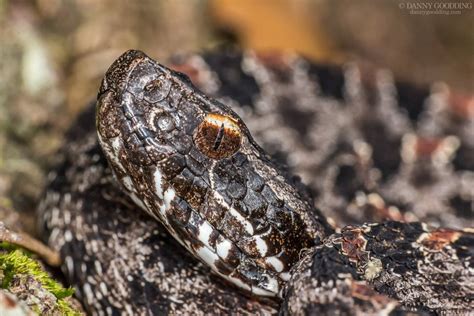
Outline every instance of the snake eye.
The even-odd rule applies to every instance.
[[[241,130],[236,121],[230,117],[214,113],[212,113],[207,115],[195,130],[194,135],[193,135],[195,144],[200,151],[207,156],[214,159],[219,159],[226,158],[234,154],[239,148],[241,144],[242,135]]]

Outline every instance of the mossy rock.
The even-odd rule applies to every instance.
[[[70,300],[74,290],[71,288],[65,288],[51,277],[42,267],[40,263],[34,259],[30,257],[28,253],[7,243],[2,243],[0,246],[0,286],[5,292],[13,294],[17,300],[21,302],[22,306],[26,305],[30,311],[42,315],[81,315],[82,313],[72,305]]]

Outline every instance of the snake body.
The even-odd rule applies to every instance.
[[[389,194],[404,180],[400,157],[390,157],[391,146],[399,145],[404,132],[406,143],[422,141],[405,131],[410,119],[398,114],[387,76],[378,79],[381,107],[372,109],[372,116],[365,116],[366,101],[355,68],[349,68],[343,77],[340,72],[320,71],[329,81],[319,81],[319,92],[313,76],[317,67],[301,59],[234,55],[207,56],[207,62],[219,65],[214,72],[198,58],[176,60],[174,68],[188,73],[195,84],[208,93],[219,97],[221,103],[198,90],[185,75],[164,67],[138,51],[128,51],[109,68],[102,83],[97,102],[98,141],[93,126],[93,111],[86,112],[68,135],[69,144],[63,151],[64,162],[54,173],[40,209],[44,231],[50,245],[60,250],[65,259],[64,271],[90,311],[112,314],[126,312],[130,314],[191,313],[274,313],[284,297],[280,312],[284,314],[320,312],[348,314],[357,312],[454,311],[465,312],[472,308],[474,273],[472,266],[473,234],[461,226],[455,217],[447,215],[440,222],[461,227],[457,229],[435,229],[420,223],[389,222],[349,226],[336,234],[324,215],[314,206],[310,191],[316,192],[318,204],[340,222],[351,221],[351,212],[341,216],[338,209],[359,210],[359,221],[367,220],[365,212],[375,214],[374,218],[403,220],[412,213],[424,220],[436,217],[413,197],[400,192]],[[425,174],[445,175],[443,190],[435,186],[436,178],[424,189],[424,196],[438,195],[433,204],[439,209],[451,207],[443,203],[466,199],[465,188],[473,181],[469,165],[454,170],[447,167],[458,147],[468,156],[472,146],[461,141],[470,131],[461,128],[457,136],[438,137],[428,151],[416,150],[410,154],[410,144],[406,144],[404,159],[431,169]],[[239,111],[259,139],[264,139],[269,152],[307,178],[310,172],[317,174],[309,189],[285,167],[258,146],[240,117],[232,110]],[[398,193],[408,211],[387,205],[381,195],[396,198]],[[241,290],[230,288],[209,274],[206,266]],[[307,147],[300,156],[284,150],[294,138],[293,148]],[[274,118],[285,111],[289,122],[286,127]],[[173,238],[203,263],[196,262],[175,242]],[[357,131],[347,117],[352,117],[363,127]],[[362,134],[369,127],[380,131],[379,135]],[[369,142],[374,139],[382,144],[382,152]],[[222,73],[219,90],[213,75]],[[260,115],[269,122],[254,124]],[[388,127],[377,124],[390,117]],[[410,115],[419,115],[420,110],[408,109]],[[346,108],[339,108],[340,99],[346,100]],[[310,124],[315,115],[322,124]],[[258,301],[255,296],[276,297]],[[371,164],[385,173],[377,175]],[[249,104],[255,107],[249,116]],[[328,182],[337,186],[328,190]],[[145,217],[146,212],[158,221]],[[255,101],[256,92],[263,96]],[[121,184],[118,191],[114,178]]]

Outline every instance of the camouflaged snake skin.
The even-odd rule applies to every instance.
[[[308,307],[321,311],[397,311],[400,307],[397,301],[372,291],[368,283],[373,282],[377,290],[399,300],[408,306],[423,306],[428,310],[467,310],[472,302],[469,296],[472,277],[471,256],[472,236],[469,232],[451,231],[442,247],[432,249],[450,256],[454,262],[444,272],[454,272],[453,283],[467,296],[432,302],[399,294],[399,283],[391,281],[389,276],[401,276],[408,285],[421,274],[416,266],[394,271],[390,265],[392,257],[381,259],[372,256],[379,239],[370,234],[371,228],[363,227],[360,239],[345,243],[366,256],[355,256],[345,247],[329,246],[341,244],[334,235],[328,238],[331,229],[321,214],[313,209],[312,201],[302,184],[264,154],[254,142],[240,118],[226,107],[195,90],[183,76],[166,69],[139,52],[132,51],[121,57],[109,70],[99,93],[98,124],[101,144],[125,192],[144,209],[162,222],[182,244],[214,270],[235,284],[257,295],[276,295],[289,277],[288,269],[304,255],[300,251],[315,245],[315,253],[321,256],[321,249],[338,249],[323,256],[323,260],[346,260],[345,269],[334,265],[333,272],[320,279],[320,268],[305,285],[315,287],[312,291],[294,292],[301,284],[304,262],[320,267],[320,261],[304,259],[298,263],[286,288],[282,313],[302,313]],[[206,281],[213,286],[206,294],[226,298],[213,303],[196,300],[196,306],[187,306],[186,293],[203,298],[204,294],[191,286],[207,275],[202,270],[182,281],[187,287],[172,282],[174,274],[165,276],[163,272],[173,266],[172,259],[159,254],[164,249],[138,238],[150,224],[150,220],[134,219],[137,215],[119,216],[113,222],[123,229],[123,234],[113,234],[114,226],[106,223],[107,207],[96,205],[91,215],[84,203],[90,190],[98,192],[91,201],[96,204],[102,195],[110,203],[118,201],[126,206],[107,208],[119,214],[130,206],[127,198],[114,191],[105,166],[92,135],[88,143],[66,152],[65,171],[55,177],[42,207],[50,243],[63,251],[69,275],[85,297],[85,304],[93,311],[126,311],[130,313],[161,312],[210,312],[220,303],[222,312],[230,311],[235,303],[242,309],[240,313],[271,312],[275,305],[249,299],[232,289],[223,290],[219,282]],[[201,88],[211,94],[222,94],[220,99],[228,104],[254,102],[256,119],[264,113],[269,104],[280,110],[280,103],[294,94],[295,106],[305,109],[308,115],[297,117],[296,133],[308,133],[307,121],[315,104],[305,93],[309,95],[308,65],[302,59],[290,66],[291,59],[230,56],[207,57],[209,64],[221,60],[217,72],[227,69],[234,84],[221,75],[221,89],[216,91],[212,76],[216,74],[202,66],[203,60],[178,61],[175,67],[186,71]],[[333,128],[320,133],[326,136],[319,140],[329,148],[315,148],[314,163],[300,161],[303,170],[331,164],[338,167],[341,174],[351,168],[337,166],[339,161],[350,166],[356,158],[362,160],[356,167],[361,174],[368,169],[367,151],[371,148],[356,137],[348,144],[328,136],[339,132]],[[320,97],[319,104],[334,109],[333,113],[313,109],[319,119],[334,116],[333,124],[345,124],[348,131],[351,127],[341,114],[334,99],[345,97],[356,119],[365,105],[354,70],[349,69],[343,90],[336,78],[330,78],[335,86],[321,84],[322,93],[332,89],[333,97]],[[358,187],[361,175],[351,177],[356,208],[378,212],[386,219],[401,213],[400,209],[385,207],[380,195]],[[406,240],[405,229],[419,242],[430,234],[423,225],[413,230],[409,224],[402,224],[394,231],[388,222],[389,241]],[[101,299],[93,297],[98,290],[109,289],[113,284],[107,274],[120,277],[122,293],[102,293]],[[270,151],[275,151],[275,144],[264,125],[254,127],[245,120],[264,139]],[[120,264],[112,271],[105,272],[102,264],[114,259],[114,249],[119,250]],[[333,295],[324,300],[310,296],[329,285]],[[395,104],[387,98],[380,103],[393,106],[374,113],[373,117],[389,115]],[[363,185],[379,189],[372,182],[383,181],[369,174]],[[324,151],[336,150],[335,161],[324,161]],[[250,98],[260,80],[260,103]],[[446,141],[444,152],[449,151],[458,138],[452,137]],[[153,272],[153,277],[140,277],[140,269]],[[160,294],[161,299],[146,295],[146,288]],[[105,235],[122,242],[103,244]],[[401,247],[399,256],[413,251],[408,247]],[[320,172],[322,183],[329,178],[324,169]],[[352,194],[346,191],[338,193],[350,201]],[[121,247],[127,242],[138,243],[139,247]],[[282,160],[292,165],[292,152]],[[143,267],[146,261],[155,261],[155,267]],[[90,173],[86,178],[77,174],[81,169]],[[273,131],[278,136],[283,126],[276,125]],[[127,275],[117,267],[124,267],[134,273]],[[412,263],[427,256],[423,254],[408,261]],[[302,293],[309,293],[308,300],[300,300]],[[67,247],[82,244],[81,249],[72,250]],[[248,68],[243,74],[238,72],[240,66]],[[268,117],[267,126],[279,110]],[[420,290],[414,286],[407,291],[415,293]],[[81,263],[77,268],[77,258],[82,252]],[[162,244],[173,243],[162,236]],[[447,291],[433,287],[433,293]],[[393,164],[383,176],[389,177]],[[123,300],[124,295],[132,296],[131,300]],[[286,113],[290,121],[296,116]],[[87,128],[82,135],[91,135]],[[459,186],[454,193],[463,193]],[[325,201],[323,193],[317,199]],[[451,253],[448,246],[458,250]],[[168,291],[176,288],[174,296]],[[239,65],[234,58],[242,58]],[[429,281],[423,288],[430,288]],[[246,118],[244,105],[242,116]],[[343,291],[348,286],[352,291]]]
[[[275,296],[280,292],[283,283],[289,279],[289,269],[299,258],[299,252],[327,236],[330,229],[323,216],[312,208],[311,201],[297,189],[291,178],[274,163],[253,140],[240,118],[224,105],[207,97],[196,90],[187,79],[155,62],[139,51],[130,51],[119,58],[108,70],[100,90],[97,105],[97,124],[100,143],[116,176],[129,196],[140,206],[164,225],[172,235],[192,253],[210,266],[216,272],[240,287],[256,295]],[[235,148],[229,153],[218,153],[219,148],[237,138]],[[210,142],[206,150],[198,144]],[[234,125],[235,133],[227,131]]]

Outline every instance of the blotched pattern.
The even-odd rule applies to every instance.
[[[138,213],[130,200],[161,220],[178,239],[193,241],[184,245],[204,262],[225,277],[240,275],[231,281],[257,294],[269,289],[271,278],[276,275],[279,288],[286,283],[281,313],[300,314],[312,310],[322,314],[389,313],[403,314],[408,309],[421,313],[454,311],[462,313],[472,309],[472,232],[456,230],[434,230],[420,224],[386,223],[347,227],[315,247],[287,274],[285,261],[271,255],[274,232],[283,234],[293,220],[281,215],[281,200],[293,199],[296,192],[303,201],[304,209],[311,210],[311,192],[316,203],[335,225],[392,219],[404,221],[419,220],[458,228],[472,225],[473,173],[472,100],[458,97],[442,84],[433,85],[431,91],[393,82],[389,72],[365,73],[352,64],[343,68],[315,65],[297,56],[227,53],[175,58],[173,68],[189,74],[194,84],[229,106],[241,116],[257,140],[275,160],[271,162],[264,153],[255,156],[244,150],[228,158],[231,163],[204,159],[203,151],[191,149],[193,132],[203,116],[193,110],[196,104],[205,111],[217,109],[241,123],[234,113],[191,88],[184,76],[171,72],[171,77],[143,73],[148,67],[157,65],[150,61],[133,80],[127,75],[127,67],[112,67],[101,89],[103,121],[99,128],[102,145],[128,198],[114,188],[100,152],[92,134],[92,114],[85,115],[74,127],[69,146],[63,150],[67,158],[52,180],[41,208],[49,243],[62,251],[68,278],[78,289],[89,311],[108,313],[207,313],[217,309],[216,313],[272,313],[274,305],[250,300],[233,289],[224,289],[217,280],[208,279],[208,270],[191,269],[193,259],[181,253],[181,247],[159,232],[161,227]],[[151,110],[149,115],[142,115],[134,105],[137,98],[145,104],[157,102],[162,106],[182,106],[190,112],[178,118]],[[327,236],[323,217],[318,213],[299,213],[316,217],[319,227],[304,219],[308,230]],[[310,190],[278,164],[276,160],[287,164],[309,184]],[[167,274],[168,267],[157,271],[170,258],[170,265],[186,265],[178,274]],[[162,236],[155,251],[140,236]],[[127,89],[117,101],[112,91],[129,85],[143,87]],[[456,296],[448,295],[453,287],[440,287],[435,284],[456,282]],[[418,285],[420,279],[432,295],[425,300]],[[178,142],[171,142],[174,130],[186,130]],[[248,148],[256,148],[242,123]],[[92,296],[105,287],[121,290]],[[180,261],[164,250],[177,248]],[[178,154],[167,160],[166,149],[177,150]],[[97,269],[117,259],[114,269]],[[162,130],[162,136],[152,142],[150,134]],[[272,169],[282,173],[283,178],[272,178]],[[124,55],[126,65],[137,60]],[[396,284],[400,276],[405,285],[402,289]],[[251,260],[242,260],[241,251]],[[422,269],[413,271],[415,262]],[[199,118],[185,122],[184,117]],[[103,241],[118,238],[117,243]],[[296,248],[285,248],[288,253]]]

